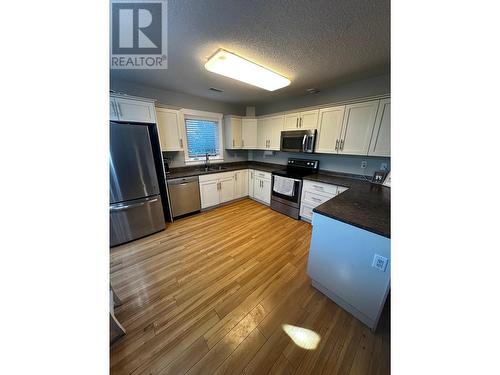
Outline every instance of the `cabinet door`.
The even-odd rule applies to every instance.
[[[183,150],[183,143],[180,130],[180,124],[178,111],[161,108],[156,108],[157,123],[159,136],[160,140],[161,150],[164,151],[179,151]]]
[[[339,154],[362,155],[367,155],[369,149],[370,141],[376,118],[379,101],[375,101],[363,102],[346,106],[343,124],[341,141],[339,147]]]
[[[270,204],[271,196],[271,181],[269,180],[261,180],[263,181],[262,188],[262,197],[264,198],[260,199],[268,205]]]
[[[345,106],[339,106],[337,107],[321,109],[319,113],[318,138],[316,146],[316,152],[329,153],[337,153],[338,145],[340,140],[343,120],[344,116]]]
[[[201,207],[204,208],[214,206],[220,203],[219,192],[218,188],[220,183],[216,180],[217,181],[209,181],[200,183],[200,187]]]
[[[124,121],[139,122],[152,123],[156,123],[155,108],[153,103],[144,101],[121,98],[115,98],[120,121]]]
[[[253,190],[254,194],[254,198],[262,201],[263,200],[262,187],[262,182],[263,180],[255,175],[255,172],[254,174],[254,188]]]
[[[285,115],[284,125],[284,129],[287,130],[298,130],[299,128],[299,123],[300,113],[291,113],[293,114],[289,114]]]
[[[248,169],[248,193],[249,197],[253,198],[254,196],[254,170],[250,169],[249,171]]]
[[[241,170],[235,172],[235,198],[239,198],[244,197],[248,195],[248,170]]]
[[[280,151],[280,143],[281,131],[283,130],[284,122],[284,116],[276,116],[269,118],[268,133],[268,149],[273,150]]]
[[[114,98],[110,98],[110,120],[113,121],[118,121],[119,119],[118,113],[117,110],[116,103]]]
[[[219,184],[220,202],[223,203],[235,199],[235,186],[234,177],[230,177],[219,180]]]
[[[313,110],[309,111],[303,112],[301,114],[301,118],[299,124],[299,128],[302,129],[316,129],[317,127],[319,110]]]
[[[242,119],[242,149],[257,149],[257,119]]]
[[[390,98],[380,100],[380,102],[375,123],[375,125],[371,139],[369,151],[368,155],[379,156],[383,156],[390,157]]]
[[[242,119],[237,117],[227,116],[224,121],[225,131],[225,137],[226,149],[241,149],[242,137]]]
[[[257,148],[260,149],[267,149],[268,141],[268,133],[267,131],[269,123],[269,118],[264,118],[266,119],[259,119],[258,121],[257,142]]]

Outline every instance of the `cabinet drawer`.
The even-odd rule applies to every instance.
[[[319,182],[314,182],[306,180],[304,180],[304,184],[303,186],[304,190],[315,192],[324,193],[332,195],[336,195],[337,193],[337,185],[327,184]]]
[[[312,219],[313,211],[313,207],[303,203],[301,206],[300,211],[300,216],[304,217],[310,220]]]
[[[263,172],[258,170],[255,170],[255,176],[261,178],[269,180],[271,180],[271,173],[267,172]]]
[[[303,195],[303,202],[308,203],[314,207],[315,207],[329,200],[335,196],[336,195],[330,194],[318,194],[314,192],[308,191],[306,190]]]
[[[226,178],[234,177],[234,171],[230,171],[232,172],[215,173],[211,174],[201,175],[199,177],[199,181],[200,183],[210,181],[218,180]]]

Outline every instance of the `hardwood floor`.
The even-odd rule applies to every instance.
[[[110,349],[110,373],[117,374],[309,374],[388,374],[390,345],[387,323],[375,334],[311,286],[306,272],[311,226],[278,213],[261,204],[246,199],[167,224],[166,231],[111,249],[111,284],[123,303],[114,313],[128,333]],[[283,323],[309,329],[320,335],[321,339],[315,350],[305,350],[296,345],[282,328]]]

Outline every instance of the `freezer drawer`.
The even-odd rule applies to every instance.
[[[165,224],[161,200],[160,195],[111,205],[110,208],[110,246],[115,246],[153,233],[165,229]]]

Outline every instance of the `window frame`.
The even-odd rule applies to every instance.
[[[182,119],[182,124],[185,141],[184,153],[185,159],[185,163],[190,165],[203,164],[205,161],[205,157],[189,158],[189,146],[186,125],[186,119],[197,119],[202,120],[213,121],[217,122],[219,138],[219,154],[216,156],[209,156],[209,161],[223,162],[224,158],[223,129],[222,123],[223,115],[218,113],[202,111],[187,109],[181,109]]]

